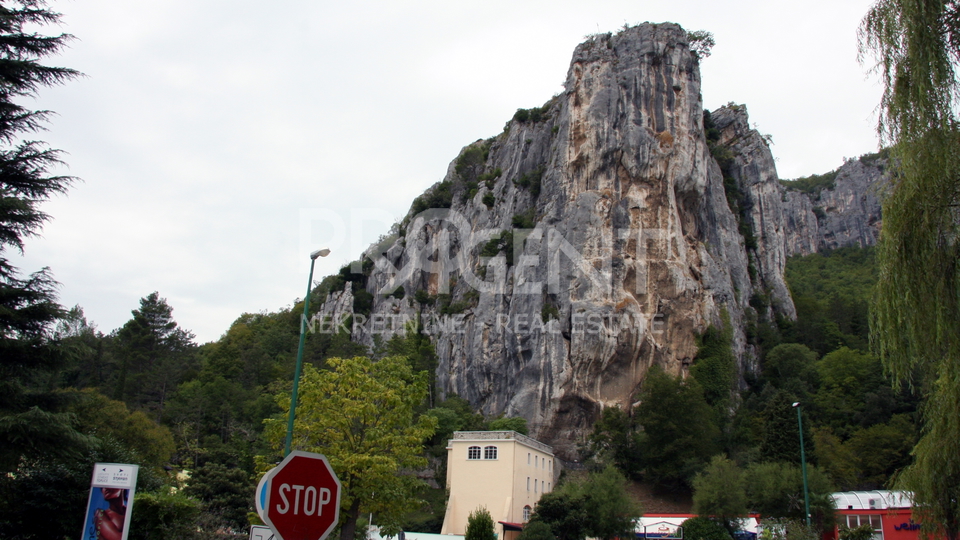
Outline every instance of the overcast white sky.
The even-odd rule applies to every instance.
[[[619,30],[625,23],[676,21],[687,29],[712,31],[718,44],[701,66],[705,107],[712,109],[731,101],[745,104],[760,132],[772,134],[781,179],[825,172],[877,147],[874,127],[880,87],[857,62],[856,30],[871,1],[752,1],[457,1],[193,0],[59,0],[51,6],[64,14],[64,30],[78,37],[66,53],[48,62],[84,71],[86,78],[43,92],[36,105],[59,113],[41,138],[65,152],[70,172],[84,181],[42,208],[52,216],[41,238],[30,240],[19,264],[24,272],[50,266],[61,287],[61,303],[79,306],[106,333],[128,321],[140,298],[156,290],[173,306],[175,319],[203,342],[217,339],[242,312],[277,311],[305,294],[310,251],[329,246],[334,253],[318,261],[315,280],[338,270],[407,211],[413,198],[442,177],[462,145],[497,134],[516,109],[539,106],[561,90],[572,51],[586,34]]]

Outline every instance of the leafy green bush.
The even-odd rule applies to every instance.
[[[411,209],[414,215],[418,214],[428,209],[435,208],[450,208],[452,204],[452,185],[450,181],[442,181],[433,189],[414,199]]]
[[[689,540],[732,540],[731,536],[723,526],[715,521],[703,516],[698,516],[684,521],[682,526],[684,539]]]
[[[424,289],[420,289],[415,292],[414,298],[417,303],[424,305],[433,305],[437,297],[429,295]]]
[[[403,299],[405,295],[405,291],[403,285],[399,285],[390,295],[389,293],[388,297],[393,297],[399,300]]]
[[[154,492],[145,492],[137,493],[135,497],[135,510],[132,514],[131,530],[137,531],[138,537],[148,540],[159,540],[169,538],[193,538],[196,530],[195,522],[200,514],[200,502],[180,493],[170,493],[165,490]]]
[[[463,193],[462,200],[465,202],[474,198],[479,190],[477,181],[469,181],[465,183],[465,187]]]
[[[455,169],[458,174],[463,175],[468,172],[470,168],[483,165],[486,161],[489,155],[490,144],[486,142],[479,144],[474,144],[463,151],[458,157],[456,161]]]
[[[465,540],[497,540],[497,536],[494,527],[494,522],[488,510],[484,507],[480,507],[469,514],[465,534]]]
[[[481,174],[478,178],[479,181],[483,181],[489,189],[493,189],[496,178],[499,178],[502,174],[502,169],[498,167],[492,171],[485,173]]]
[[[499,237],[492,238],[482,247],[480,255],[483,257],[496,257],[501,251],[505,251],[508,267],[513,265],[513,231],[503,231]]]
[[[534,209],[532,208],[522,213],[514,215],[512,218],[512,224],[514,228],[525,229],[531,229],[535,227],[534,217]]]
[[[489,210],[494,206],[496,201],[495,196],[492,191],[487,191],[482,198],[482,202]]]
[[[821,191],[825,189],[830,190],[835,189],[835,182],[839,169],[820,175],[812,175],[798,178],[794,180],[781,180],[780,183],[789,190],[802,192],[807,194],[814,195],[816,199],[819,199]]]
[[[560,316],[559,311],[557,307],[549,303],[545,303],[542,307],[541,312],[541,319],[544,324],[551,320],[559,320]]]
[[[536,107],[529,109],[517,109],[513,119],[520,123],[527,123],[525,122],[537,123],[549,118],[549,103],[541,107]]]
[[[519,179],[514,180],[515,185],[522,188],[529,189],[531,194],[534,198],[538,197],[540,193],[542,176],[544,172],[544,167],[540,168],[522,175]]]

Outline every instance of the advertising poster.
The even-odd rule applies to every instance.
[[[139,467],[137,465],[123,464],[95,463],[82,537],[82,540],[127,540],[137,477]]]

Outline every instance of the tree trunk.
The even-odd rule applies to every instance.
[[[356,532],[356,528],[360,507],[360,502],[359,498],[354,498],[345,518],[342,522],[340,534],[340,540],[353,540]]]

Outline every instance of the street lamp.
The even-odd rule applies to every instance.
[[[811,526],[811,520],[809,504],[808,485],[807,477],[804,445],[800,402],[794,402],[792,407],[796,408],[798,417],[798,424],[800,440],[801,460],[804,494],[804,504],[807,528]]]
[[[316,251],[310,254],[311,262],[307,290],[304,300],[304,310],[301,320],[299,344],[294,377],[285,443],[284,456],[287,456],[291,452],[291,447],[296,405],[298,397],[298,389],[301,370],[307,322],[309,311],[309,307],[312,284],[312,279],[315,261],[319,257],[325,257],[331,253],[329,249],[324,248]]]

